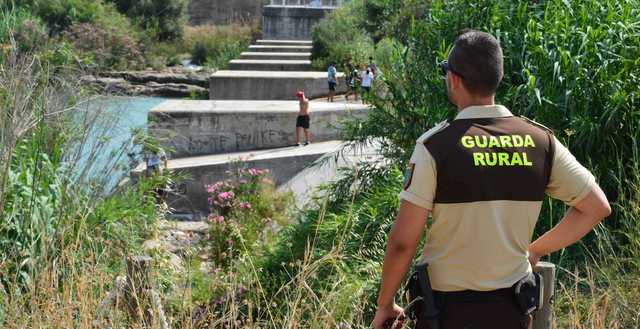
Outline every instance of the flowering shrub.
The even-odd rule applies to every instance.
[[[88,57],[90,63],[95,63],[99,69],[116,69],[139,68],[144,66],[144,59],[142,55],[141,46],[139,42],[123,31],[113,26],[103,26],[102,24],[86,23],[80,23],[70,27],[70,29],[64,33],[65,37],[72,42],[77,50]]]
[[[218,267],[228,266],[238,248],[251,248],[259,240],[269,237],[276,223],[283,224],[286,220],[286,214],[285,210],[290,197],[276,191],[273,181],[268,177],[269,169],[242,168],[228,172],[229,178],[206,186],[211,213],[208,218],[210,224],[209,239],[211,246],[212,258]]]

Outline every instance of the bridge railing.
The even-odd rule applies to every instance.
[[[315,7],[337,7],[342,6],[343,0],[269,0],[267,5],[276,6],[288,6],[295,7],[293,6]]]

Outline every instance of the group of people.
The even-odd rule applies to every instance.
[[[344,98],[348,101],[351,94],[353,94],[356,101],[358,100],[358,90],[361,90],[362,99],[363,105],[366,101],[367,96],[370,92],[375,78],[378,73],[378,69],[372,57],[369,57],[369,64],[365,67],[364,65],[360,65],[360,71],[358,68],[353,62],[353,58],[348,58],[345,65],[346,71],[346,83],[348,87]],[[336,62],[332,62],[328,69],[328,83],[329,91],[327,100],[333,103],[336,92],[336,88],[338,84],[337,75]]]
[[[348,101],[350,95],[353,94],[356,101],[358,100],[358,91],[361,87],[362,102],[365,103],[366,97],[370,92],[375,78],[378,73],[378,69],[371,56],[369,59],[369,63],[367,66],[361,65],[362,70],[360,72],[353,63],[352,58],[348,58],[345,66],[347,71],[346,78],[346,82],[348,86],[347,92],[344,97]],[[311,142],[309,130],[310,125],[309,106],[309,101],[305,96],[304,91],[301,90],[296,93],[296,97],[299,101],[299,110],[296,122],[296,145],[300,146],[307,145]],[[336,89],[338,85],[336,62],[332,62],[328,69],[328,83],[329,91],[327,100],[332,103],[336,94]],[[304,143],[301,142],[301,138],[304,134]]]

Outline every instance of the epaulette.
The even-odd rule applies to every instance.
[[[529,123],[545,130],[552,134],[554,134],[554,132],[551,128],[547,127],[542,124],[535,121],[524,116],[521,115],[518,117]]]
[[[445,120],[437,124],[422,135],[417,139],[417,143],[424,143],[431,137],[437,133],[445,129],[445,128],[449,126],[449,122]]]

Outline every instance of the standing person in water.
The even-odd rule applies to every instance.
[[[302,145],[300,142],[300,133],[303,129],[305,139],[304,145],[308,145],[311,141],[309,132],[310,122],[310,117],[308,112],[309,108],[309,100],[305,96],[304,91],[298,91],[296,95],[299,101],[299,110],[296,122],[296,143],[298,146]]]

